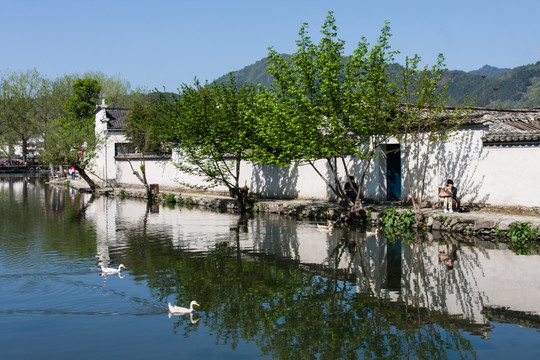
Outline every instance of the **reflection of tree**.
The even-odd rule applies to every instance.
[[[477,319],[484,304],[485,295],[480,289],[477,279],[483,276],[483,270],[479,261],[477,251],[469,252],[463,252],[460,247],[450,242],[439,244],[425,244],[417,243],[404,247],[404,257],[408,260],[403,268],[403,287],[410,290],[412,295],[403,299],[416,307],[425,307],[430,309],[447,313],[449,305],[455,306],[465,318],[478,322],[484,319]],[[451,253],[455,259],[452,265],[457,265],[456,269],[440,262],[441,252],[446,251],[449,247],[457,249]]]
[[[394,303],[365,294],[355,294],[352,284],[325,273],[308,272],[296,262],[268,255],[257,257],[238,248],[239,241],[219,244],[205,256],[189,253],[173,247],[165,239],[133,232],[130,237],[126,255],[133,274],[148,273],[148,284],[156,298],[163,303],[170,301],[184,305],[195,299],[201,304],[200,315],[205,326],[209,327],[219,343],[236,348],[242,340],[256,343],[264,354],[280,359],[315,358],[339,359],[344,358],[442,358],[449,352],[471,356],[470,345],[450,323],[445,323],[445,315],[418,310],[405,315],[403,303]],[[331,251],[330,263],[338,263],[343,254],[359,251],[362,237],[345,239]],[[175,331],[182,327],[185,333],[196,331],[186,316],[178,319],[173,327]],[[234,239],[239,239],[241,226],[232,233]],[[353,241],[357,246],[351,247]]]
[[[46,185],[38,178],[9,177],[5,179],[14,185],[6,189],[7,193],[0,202],[0,213],[2,217],[1,227],[2,233],[11,234],[17,234],[21,240],[17,247],[18,251],[27,251],[23,244],[33,242],[42,248],[44,253],[53,252],[64,258],[83,258],[92,257],[95,253],[95,231],[79,216],[84,206],[84,202],[78,193],[73,204],[69,196],[65,196],[66,188]]]

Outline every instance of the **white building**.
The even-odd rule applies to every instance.
[[[452,179],[458,190],[458,197],[462,204],[535,207],[540,206],[540,187],[535,184],[540,177],[540,108],[515,110],[476,108],[471,113],[467,121],[446,141],[433,144],[426,178],[424,200],[437,202],[437,188],[444,185],[447,179]],[[241,185],[247,185],[253,193],[262,197],[334,200],[333,195],[325,183],[316,173],[310,165],[301,165],[284,168],[248,163],[244,163],[241,172]],[[119,156],[122,147],[126,150],[128,143],[123,132],[124,121],[128,109],[109,109],[103,102],[96,110],[96,133],[106,138],[105,144],[100,150],[93,169],[101,185],[136,186],[142,185],[133,173],[133,168],[138,169],[141,163],[137,158],[127,162],[124,156]],[[395,140],[380,147],[381,156],[372,161],[364,186],[363,198],[376,201],[397,200],[407,200],[409,195],[403,144]],[[146,157],[145,162],[148,182],[159,184],[161,189],[186,190],[182,183],[205,185],[200,178],[180,172],[175,166],[173,157]],[[349,157],[348,162],[349,171],[359,179],[363,162]],[[325,160],[316,164],[321,172],[326,173]],[[228,189],[218,187],[211,190],[223,193]],[[345,174],[343,170],[341,176],[344,182]],[[410,174],[414,182],[415,174]]]

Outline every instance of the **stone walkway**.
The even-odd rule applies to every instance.
[[[474,223],[476,230],[484,228],[497,228],[500,230],[507,230],[514,222],[525,222],[530,223],[533,227],[540,228],[540,216],[530,216],[515,214],[517,215],[492,212],[474,211],[463,213],[456,212],[454,213],[445,213],[440,209],[429,209],[425,211],[426,217],[430,217],[436,219],[440,217],[465,222]]]

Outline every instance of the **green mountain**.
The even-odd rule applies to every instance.
[[[513,108],[540,107],[540,61],[535,64],[526,65],[510,69],[498,68],[486,65],[477,70],[467,72],[456,70],[448,70],[443,79],[450,81],[448,92],[451,98],[449,105],[456,105],[467,95],[469,99],[475,99],[474,106],[482,107]],[[258,84],[268,87],[272,83],[272,79],[267,73],[266,57],[240,70],[231,72],[236,76],[238,83],[244,82]],[[226,74],[215,81],[223,81],[229,76]]]
[[[483,67],[477,70],[469,71],[471,72],[468,73],[477,75],[484,76],[487,78],[492,78],[502,74],[512,69],[507,68],[499,68],[493,67],[489,65],[484,65]]]

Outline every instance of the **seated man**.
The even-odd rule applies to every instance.
[[[354,176],[349,176],[349,181],[345,182],[344,189],[347,197],[354,205],[357,195],[358,189],[358,185],[356,184]]]
[[[454,187],[453,180],[449,179],[445,187],[439,187],[439,195],[443,200],[443,206],[445,214],[448,212],[452,214],[455,208],[457,211],[457,189],[458,188]]]

